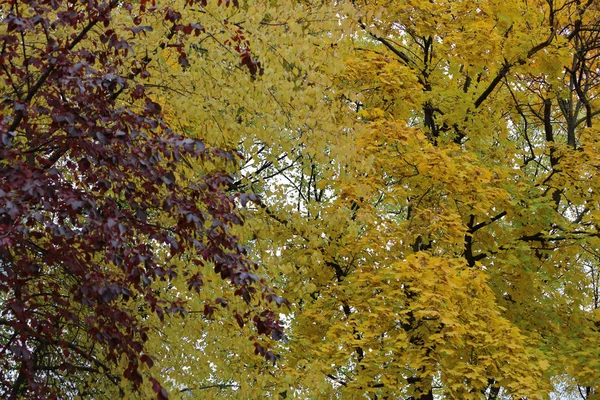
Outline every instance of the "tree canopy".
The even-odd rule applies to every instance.
[[[3,0],[0,64],[2,94],[0,194],[0,391],[7,398],[59,397],[206,398],[532,399],[553,397],[593,399],[600,396],[600,196],[599,84],[600,4],[591,0],[220,1],[25,1]]]

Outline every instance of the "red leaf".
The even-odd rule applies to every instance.
[[[244,321],[241,315],[240,315],[236,312],[234,315],[235,318],[237,322],[241,329],[242,328],[244,327]]]
[[[168,393],[165,388],[162,388],[158,394],[157,397],[158,400],[167,400],[168,398]]]

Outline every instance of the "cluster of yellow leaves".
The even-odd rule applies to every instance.
[[[172,122],[215,146],[239,150],[242,159],[227,166],[237,179],[236,189],[260,194],[264,205],[244,210],[246,222],[237,232],[261,266],[257,273],[271,281],[291,303],[280,311],[288,332],[286,340],[271,344],[282,357],[277,366],[269,365],[253,355],[248,326],[240,330],[234,321],[216,313],[210,320],[200,316],[204,297],[228,296],[228,287],[209,279],[199,298],[189,295],[192,313],[183,321],[173,317],[165,326],[149,318],[148,324],[157,330],[152,343],[165,384],[194,398],[357,398],[368,396],[477,399],[500,393],[511,398],[547,398],[554,378],[567,375],[593,392],[600,386],[600,358],[594,344],[598,336],[598,224],[600,204],[598,175],[600,147],[597,128],[577,129],[578,150],[571,149],[562,138],[551,143],[544,140],[543,100],[549,98],[554,106],[550,121],[561,134],[559,101],[565,94],[565,69],[574,53],[564,32],[556,32],[581,10],[567,1],[396,1],[334,2],[254,1],[230,9],[210,4],[200,11],[182,6],[183,0],[171,0],[187,20],[200,20],[206,30],[190,52],[190,67],[180,68],[170,50],[158,52],[151,84]],[[226,42],[237,29],[242,29],[265,72],[259,77],[246,72]],[[157,20],[148,42],[162,43],[167,28]],[[187,291],[183,280],[174,280],[164,290],[180,295]],[[196,165],[181,173],[188,179],[213,167]],[[595,8],[582,16],[584,25],[600,15]],[[244,310],[244,305],[231,302],[229,308]],[[561,200],[557,206],[554,195],[559,188]],[[210,277],[210,265],[201,272]]]
[[[526,348],[525,338],[502,317],[483,272],[467,268],[464,262],[418,254],[390,265],[370,265],[355,271],[338,289],[340,297],[352,307],[352,314],[348,316],[317,313],[318,309],[329,310],[326,297],[316,303],[314,313],[305,312],[306,322],[314,321],[303,328],[298,341],[306,340],[317,335],[322,337],[322,345],[312,351],[308,345],[303,351],[307,360],[316,359],[346,367],[348,377],[356,376],[361,378],[350,382],[347,390],[364,390],[363,385],[368,382],[374,387],[383,382],[382,393],[392,395],[411,395],[407,379],[415,373],[422,378],[438,375],[444,385],[447,395],[453,398],[478,398],[474,391],[486,390],[489,375],[505,377],[500,383],[518,394],[545,393],[548,389],[541,378],[547,366],[536,353]],[[348,357],[358,345],[363,349],[364,358]]]

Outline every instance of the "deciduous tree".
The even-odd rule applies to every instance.
[[[224,354],[213,354],[214,366],[206,369],[204,384],[189,387],[192,393],[290,397],[451,398],[542,398],[571,386],[590,399],[597,390],[597,353],[590,344],[597,337],[596,198],[595,86],[598,8],[593,2],[396,1],[392,2],[341,2],[325,5],[301,3],[290,14],[254,4],[228,19],[269,45],[253,47],[264,66],[264,75],[249,81],[250,95],[228,88],[217,103],[234,106],[221,122],[227,143],[240,146],[247,160],[236,186],[253,191],[263,199],[258,207],[245,215],[246,223],[240,232],[268,271],[280,271],[272,277],[291,302],[287,343],[281,343],[282,362],[278,368],[249,362],[240,367],[226,363]],[[267,26],[279,32],[271,41]],[[344,60],[343,70],[332,61]],[[219,385],[209,384],[220,377]]]
[[[215,225],[240,239],[260,267],[239,279],[269,282],[277,291],[263,290],[261,300],[284,304],[285,338],[273,346],[280,359],[267,352],[266,336],[283,337],[278,326],[260,320],[264,305],[229,296],[230,284],[210,277],[216,257],[194,270],[205,278],[199,294],[183,273],[141,288],[189,313],[187,318],[161,317],[139,296],[123,306],[123,311],[135,317],[148,336],[144,351],[157,356],[152,369],[137,372],[161,382],[173,393],[199,398],[399,398],[424,400],[436,398],[544,398],[559,390],[591,399],[598,394],[598,254],[597,105],[598,5],[591,1],[447,1],[331,2],[253,1],[231,6],[173,1],[163,4],[170,9],[148,8],[137,26],[137,3],[131,15],[124,3],[112,20],[119,35],[129,31],[128,63],[113,66],[114,44],[98,39],[98,47],[110,50],[103,65],[130,85],[122,90],[118,81],[106,98],[118,93],[113,103],[158,124],[154,129],[138,129],[150,141],[168,138],[172,131],[204,141],[198,158],[179,150],[182,161],[171,166],[172,141],[155,165],[162,183],[152,198],[169,198],[179,184],[194,182],[199,189],[211,175],[220,177],[214,191],[195,202],[207,220],[223,219],[206,204],[217,195],[228,219],[243,218],[244,225]],[[83,184],[86,174],[68,166],[77,159],[66,154],[52,164],[70,189],[102,194],[99,204],[112,199],[122,213],[134,213],[133,205],[145,200],[145,174],[132,180],[137,194]],[[174,250],[169,238],[156,239],[137,227],[122,254],[142,242],[151,249],[158,265],[167,261],[174,271],[183,271],[198,255],[187,246]],[[163,202],[147,211],[147,220],[156,226],[173,227],[183,215]],[[121,273],[122,267],[99,249],[89,261],[106,273]],[[249,268],[233,240],[215,246]],[[64,285],[66,275],[51,269],[46,282]],[[45,220],[59,226],[60,212],[41,211]],[[143,88],[142,98],[129,99],[138,80]],[[67,220],[69,229],[79,233],[87,225]],[[78,89],[70,86],[62,100],[69,104]],[[9,142],[25,146],[25,130]],[[94,386],[102,393],[110,393],[110,384]],[[232,216],[234,204],[250,205]],[[49,160],[55,150],[37,153]],[[120,368],[131,372],[126,356]],[[91,336],[78,341],[91,347]],[[37,123],[38,131],[53,125]],[[232,201],[231,192],[245,193]],[[37,245],[53,248],[40,238]],[[257,317],[254,329],[246,322]]]
[[[208,147],[198,132],[190,132],[167,121],[161,101],[151,85],[161,51],[173,52],[180,67],[187,68],[188,40],[205,30],[196,21],[180,22],[183,7],[202,7],[207,2],[103,1],[4,1],[0,2],[1,30],[0,73],[1,80],[0,215],[0,397],[13,398],[109,397],[120,388],[122,376],[137,390],[143,380],[142,369],[153,365],[156,357],[148,351],[149,317],[163,321],[166,314],[188,314],[187,302],[159,282],[180,277],[191,293],[203,291],[203,265],[208,265],[234,288],[219,298],[208,296],[202,310],[208,316],[234,294],[250,304],[256,292],[270,290],[256,273],[245,249],[231,232],[231,226],[241,223],[234,194],[227,192],[233,178],[224,169],[239,156],[220,147]],[[281,328],[272,312],[264,305],[257,311],[233,311],[240,325],[252,321],[260,335],[281,337]],[[259,65],[251,59],[249,46],[241,39],[231,38],[231,46],[246,74],[259,75]],[[157,398],[168,396],[158,376],[147,375]],[[160,37],[146,41],[158,20],[165,26]],[[271,360],[275,355],[255,342],[256,351]],[[250,197],[240,197],[244,204]]]

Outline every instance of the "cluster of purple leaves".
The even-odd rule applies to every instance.
[[[149,331],[142,321],[150,313],[156,313],[162,321],[167,313],[187,314],[184,301],[164,298],[154,285],[156,281],[172,279],[181,272],[168,259],[185,258],[189,264],[183,273],[191,290],[202,291],[200,267],[209,262],[222,279],[231,282],[236,294],[250,304],[260,289],[265,303],[283,303],[256,274],[245,250],[228,228],[242,222],[235,208],[237,195],[226,192],[232,178],[222,171],[199,175],[194,181],[179,179],[176,170],[187,160],[233,160],[237,155],[206,146],[202,141],[174,131],[164,120],[161,105],[154,101],[144,85],[151,60],[133,53],[134,41],[143,39],[145,14],[164,12],[165,20],[173,22],[172,36],[178,35],[177,42],[185,64],[185,36],[201,32],[200,24],[181,24],[174,9],[162,9],[153,1],[126,2],[114,0],[1,0],[0,7],[4,34],[0,35],[0,319],[0,396],[4,398],[60,398],[73,395],[100,398],[102,382],[116,386],[123,377],[138,387],[142,382],[140,364],[153,365],[152,355],[144,353]],[[232,312],[241,326],[251,320],[259,334],[279,339],[283,329],[267,305],[259,314]],[[118,34],[112,26],[115,12],[129,12],[134,18],[127,37]],[[217,299],[203,310],[209,318],[218,306],[227,307],[227,300]],[[276,356],[256,342],[256,353],[275,362]],[[159,399],[168,396],[159,382],[152,377],[151,384]],[[122,377],[112,371],[123,356],[128,362]],[[133,311],[127,304],[132,297],[141,306]],[[242,201],[258,201],[253,196],[244,195]],[[85,385],[88,376],[96,376],[90,386]],[[168,255],[157,258],[157,249]]]

